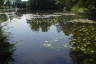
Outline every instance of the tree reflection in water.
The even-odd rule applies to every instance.
[[[74,16],[60,16],[58,17],[57,15],[56,17],[44,18],[33,18],[32,20],[28,20],[28,22],[30,25],[32,29],[32,30],[36,31],[40,31],[41,30],[43,32],[47,32],[49,29],[51,25],[56,24],[59,22],[62,22],[67,21],[74,18],[72,17]]]
[[[32,29],[32,30],[36,31],[40,31],[41,30],[43,32],[47,32],[51,24],[52,23],[46,21],[50,19],[46,19],[40,18],[41,19],[35,18],[37,19],[33,19],[33,20],[28,22],[30,25]]]
[[[12,60],[13,62],[12,54],[13,56],[14,49],[13,48],[14,44],[10,44],[8,37],[8,35],[7,37],[4,33],[4,29],[3,31],[2,26],[0,26],[0,64],[9,64]]]
[[[28,21],[28,23],[30,26],[32,30],[37,31],[47,32],[49,30],[50,26],[54,24],[58,24],[59,29],[64,32],[64,34],[68,35],[71,34],[73,35],[71,39],[69,40],[71,40],[69,44],[70,44],[70,55],[72,58],[75,64],[96,64],[96,60],[95,62],[96,56],[96,43],[95,45],[96,41],[96,28],[95,24],[81,23],[76,23],[66,22],[74,19],[75,19],[74,17],[66,16],[60,16],[62,17],[58,17],[44,18],[35,18],[31,20]],[[9,49],[10,49],[10,45],[9,48],[8,48],[7,47],[8,51],[11,51]],[[48,43],[47,41],[47,45],[50,45],[49,41]]]
[[[40,29],[43,31],[47,32],[49,27],[53,24],[57,24],[57,22],[59,26],[59,30],[60,28],[62,32],[63,31],[66,35],[73,34],[72,38],[71,39],[69,45],[70,43],[70,55],[72,58],[75,64],[96,64],[96,60],[95,62],[96,56],[96,25],[94,24],[82,23],[78,23],[64,22],[69,20],[71,19],[67,18],[69,19],[66,19],[63,18],[62,20],[59,18],[52,19],[54,18],[50,19],[33,19],[31,22],[27,22],[30,24],[31,28],[35,30],[36,31],[40,31]]]

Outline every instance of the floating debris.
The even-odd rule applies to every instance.
[[[47,47],[51,47],[53,45],[50,43],[44,43],[43,46]]]
[[[68,47],[72,49],[74,47]]]
[[[66,44],[62,45],[66,48],[69,46]]]
[[[46,41],[43,42],[48,43],[47,39]]]
[[[60,40],[56,39],[55,42],[58,42]]]

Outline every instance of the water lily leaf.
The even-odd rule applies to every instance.
[[[51,47],[53,45],[50,43],[44,43],[43,46],[47,47]]]

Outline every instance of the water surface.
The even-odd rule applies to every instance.
[[[8,24],[3,28],[9,28],[4,32],[10,32],[9,36],[8,36],[10,43],[14,43],[15,44],[14,48],[17,50],[15,50],[13,55],[12,56],[14,59],[14,61],[8,64],[80,64],[81,60],[82,62],[82,64],[90,63],[91,62],[95,62],[95,58],[92,56],[95,56],[96,51],[95,50],[96,46],[93,44],[95,44],[96,40],[96,33],[95,28],[96,28],[95,24],[83,23],[77,23],[67,22],[76,19],[78,19],[78,17],[74,16],[58,16],[47,18],[31,18],[32,14],[26,14],[18,15],[14,14],[13,16],[9,16],[8,19],[4,20],[0,19],[2,20],[2,24]],[[85,37],[90,36],[89,38],[89,39]],[[94,47],[93,49],[91,46],[94,45]],[[91,39],[93,38],[93,40],[88,40],[91,38]],[[86,45],[88,41],[89,43],[88,45]],[[95,35],[94,37],[93,35],[93,34]],[[91,43],[92,41],[92,44],[89,44]],[[84,35],[85,34],[86,34],[88,35]],[[84,36],[82,37],[83,34]],[[77,39],[80,38],[79,40]],[[82,40],[85,39],[87,40]],[[91,53],[90,51],[91,49]],[[79,31],[80,30],[82,31]],[[84,31],[85,30],[87,31]],[[88,31],[88,34],[87,33]],[[86,46],[83,46],[84,45]]]

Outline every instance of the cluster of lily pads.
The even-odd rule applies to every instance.
[[[89,25],[85,26],[84,24],[84,26],[74,27],[76,28],[72,30],[73,35],[74,34],[73,38],[70,43],[70,44],[72,47],[70,53],[70,55],[75,63],[78,64],[96,64],[96,27],[93,23],[93,25]]]
[[[71,39],[71,43],[70,43],[75,50],[78,50],[88,54],[95,54],[96,52],[96,48],[95,50],[96,46],[96,26],[83,26],[79,27],[75,28],[77,29],[73,29],[73,31],[72,31],[74,35],[72,41]]]
[[[72,48],[69,43],[70,42],[64,42],[60,43],[60,41],[63,40],[63,36],[62,38],[57,38],[57,37],[51,41],[46,40],[43,42],[43,46],[49,48],[63,48],[61,47],[66,48]],[[54,45],[54,43],[59,43],[61,44],[59,45]]]
[[[70,48],[70,55],[73,60],[76,64],[95,64],[96,62],[96,26],[94,25],[83,25],[75,27],[74,26],[73,31],[72,29],[70,33],[74,34],[73,35],[69,43],[64,43],[60,45],[62,46],[55,46],[54,47],[53,42],[52,42],[45,40],[47,41],[44,41],[43,45],[44,47],[53,48],[61,48],[63,46],[65,48]],[[56,39],[55,41],[54,39],[54,42],[58,42],[59,44],[60,39]]]
[[[79,51],[89,54],[95,54],[96,52],[96,26],[90,25],[92,26],[84,26],[74,27],[74,28],[71,32],[73,35],[69,43],[64,43],[60,45],[64,47],[66,48],[66,47],[69,48],[70,48],[75,51]],[[44,40],[43,46],[50,47],[54,46],[52,44],[52,43],[53,42],[45,41]],[[55,39],[54,42],[57,42],[55,41],[59,42],[60,40],[59,39]],[[62,39],[63,39],[63,38],[62,37]]]

